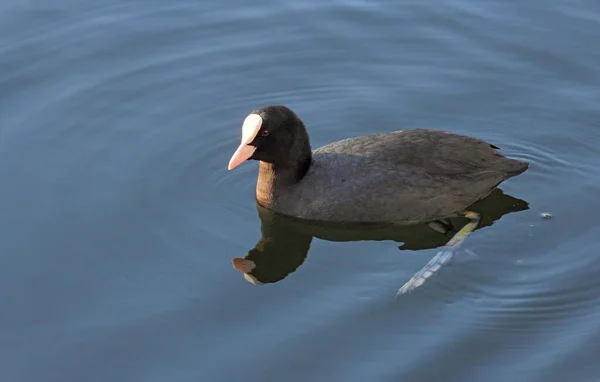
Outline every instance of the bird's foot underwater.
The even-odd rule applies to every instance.
[[[440,220],[433,221],[428,223],[428,226],[432,229],[444,235],[449,238],[452,238],[457,232],[454,226],[449,221],[440,219]]]
[[[480,259],[480,255],[470,249],[458,246],[459,247],[446,246],[441,249],[428,263],[411,277],[397,292],[397,297],[411,292],[423,284],[426,280],[439,273],[443,267],[458,264],[474,261]]]
[[[463,247],[464,242],[467,236],[475,230],[479,223],[480,219],[480,215],[474,212],[466,211],[462,214],[471,221],[458,232],[452,238],[428,263],[410,278],[397,292],[397,296],[403,295],[412,291],[422,285],[428,279],[439,272],[443,267],[457,258],[462,258],[472,260],[480,257],[473,251]],[[459,256],[463,253],[469,256]]]

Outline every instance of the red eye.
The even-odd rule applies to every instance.
[[[268,130],[264,130],[261,134],[261,136],[266,137],[270,135],[270,132]]]

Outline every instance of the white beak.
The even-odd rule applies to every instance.
[[[245,118],[242,128],[242,140],[240,145],[231,158],[228,167],[228,171],[233,169],[251,157],[257,148],[249,145],[254,139],[258,133],[262,125],[263,121],[259,115],[255,114],[250,114]]]

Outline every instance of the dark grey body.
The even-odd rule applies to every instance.
[[[260,204],[279,213],[304,219],[343,222],[407,223],[428,221],[450,216],[465,209],[476,201],[485,197],[501,182],[526,170],[529,166],[526,162],[505,158],[487,143],[478,139],[437,130],[415,129],[346,139],[329,144],[313,151],[311,164],[305,175],[295,183],[285,179],[286,170],[261,161],[257,189],[257,199]]]

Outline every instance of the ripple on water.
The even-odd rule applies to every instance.
[[[402,297],[401,306],[414,306],[430,302],[444,307],[445,312],[434,325],[446,328],[450,342],[457,340],[466,343],[479,341],[480,335],[497,344],[511,343],[511,347],[524,350],[538,347],[539,343],[521,341],[525,334],[569,346],[579,342],[598,331],[597,319],[600,314],[596,307],[600,305],[600,285],[596,276],[600,270],[597,254],[593,246],[572,247],[574,242],[593,242],[599,232],[594,218],[585,218],[585,211],[598,209],[598,204],[594,197],[598,190],[597,186],[594,191],[578,197],[580,203],[574,210],[564,211],[552,220],[544,220],[534,211],[524,213],[525,221],[513,226],[508,222],[494,224],[502,227],[482,229],[467,239],[466,246],[475,250],[480,256],[477,260],[468,262],[455,262],[412,294]],[[539,240],[531,240],[523,227],[529,220],[538,231]],[[490,238],[490,232],[501,230],[502,236],[494,235]],[[578,221],[576,216],[584,216],[584,221]],[[436,251],[429,251],[428,260]],[[562,234],[550,237],[554,231]]]
[[[239,59],[231,60],[222,59],[236,51],[255,48],[254,43],[245,43],[231,44],[215,44],[210,48],[191,46],[187,49],[180,45],[175,51],[157,55],[141,50],[133,53],[126,65],[108,61],[104,71],[97,76],[87,78],[36,111],[37,115],[46,113],[51,121],[67,114],[66,123],[57,124],[54,129],[47,131],[47,139],[64,144],[70,141],[79,144],[82,136],[88,138],[94,150],[69,151],[69,157],[80,162],[91,152],[96,155],[85,162],[91,167],[102,167],[113,176],[126,177],[144,186],[148,198],[165,198],[160,203],[165,205],[151,208],[178,214],[179,218],[189,220],[194,211],[203,211],[203,215],[233,215],[242,221],[256,223],[256,210],[253,202],[256,179],[256,166],[246,165],[233,172],[227,171],[226,166],[239,141],[239,134],[242,120],[251,109],[261,105],[274,102],[291,104],[300,109],[310,109],[331,99],[341,102],[349,95],[365,91],[359,83],[333,84],[267,92],[255,92],[251,86],[237,88],[232,78],[242,72],[250,71],[265,59],[280,60],[277,50],[261,55],[241,55]],[[226,100],[215,98],[211,104],[197,104],[194,98],[206,98],[205,91],[214,87],[232,87]],[[171,219],[150,222],[154,230],[169,231],[163,236],[179,240],[182,236]],[[83,114],[68,114],[79,105],[87,105],[100,116],[92,122]],[[194,220],[197,229],[217,232],[226,223],[214,218],[215,227],[206,227]],[[124,140],[129,142],[136,150],[122,150]],[[117,46],[105,52],[108,57],[121,49]],[[108,113],[102,111],[109,107],[114,108]],[[181,94],[188,94],[188,99],[182,99]],[[250,85],[257,80],[250,79]],[[280,38],[281,43],[289,42]]]
[[[245,251],[260,237],[254,201],[256,163],[248,164],[227,172],[228,159],[239,143],[241,121],[252,108],[270,103],[287,103],[309,120],[311,110],[320,116],[310,138],[323,143],[348,135],[372,132],[373,125],[341,122],[331,115],[351,105],[372,107],[386,96],[421,87],[423,93],[408,105],[439,115],[427,107],[465,92],[459,102],[473,102],[478,94],[490,94],[517,80],[539,52],[519,50],[511,56],[496,39],[500,19],[509,26],[534,23],[487,11],[487,6],[457,4],[483,24],[496,21],[493,28],[460,27],[468,18],[437,7],[429,18],[414,18],[414,13],[401,6],[403,19],[383,5],[362,1],[325,3],[288,3],[278,8],[269,3],[233,8],[218,14],[208,2],[180,2],[142,8],[126,5],[89,7],[86,12],[59,10],[38,14],[35,25],[0,46],[0,62],[9,69],[0,74],[0,84],[10,96],[0,102],[0,113],[10,117],[2,127],[2,149],[11,150],[11,160],[22,150],[35,161],[19,163],[19,172],[49,179],[54,190],[73,186],[73,197],[85,199],[79,206],[97,212],[91,202],[94,192],[110,191],[111,207],[130,206],[143,217],[134,250],[141,250],[134,267],[103,256],[99,266],[112,262],[116,269],[103,275],[135,275],[132,282],[97,278],[98,294],[60,327],[67,337],[82,328],[114,326],[114,330],[91,333],[95,341],[121,339],[135,327],[142,328],[129,339],[149,351],[138,358],[145,361],[157,358],[147,339],[161,331],[168,334],[164,349],[181,348],[182,340],[202,344],[204,332],[190,337],[200,322],[210,329],[229,330],[217,352],[230,359],[232,348],[242,365],[249,370],[269,357],[272,364],[284,365],[301,354],[332,353],[325,367],[356,372],[372,365],[375,374],[390,365],[405,369],[428,368],[458,351],[460,343],[510,340],[522,349],[540,350],[543,343],[524,333],[553,338],[559,346],[570,337],[587,338],[599,315],[591,307],[599,305],[598,264],[592,248],[578,251],[552,242],[524,248],[511,236],[496,237],[504,252],[446,269],[413,294],[393,305],[394,293],[403,280],[394,280],[396,272],[349,270],[333,277],[323,271],[301,278],[259,291],[243,283],[253,307],[243,321],[254,326],[250,331],[239,320],[240,305],[227,303],[228,295],[215,288],[223,274],[208,268],[221,266],[221,260],[211,264],[202,251]],[[503,130],[495,135],[504,154],[531,162],[531,168],[522,179],[535,189],[589,174],[599,162],[583,155],[591,152],[595,141],[575,130],[571,136],[560,135],[561,144],[532,139],[533,132],[510,137]],[[500,110],[518,96],[525,100],[548,90],[523,80],[532,92],[499,92],[493,97],[510,99],[499,106],[489,99],[481,105]],[[261,347],[249,364],[243,347],[231,348],[232,338],[249,335]],[[548,53],[543,65],[552,74],[580,67]],[[152,238],[144,229],[159,235],[158,250],[146,258],[137,240]],[[555,213],[554,225],[567,220],[564,209],[544,204],[541,210]],[[182,272],[194,255],[209,271],[197,278],[198,268]],[[475,246],[481,244],[499,225],[472,236]],[[541,108],[560,97],[541,97],[535,104]],[[575,197],[592,211],[593,203],[573,190]],[[398,19],[403,20],[402,40],[393,31]],[[355,281],[362,273],[372,282],[368,287]],[[476,346],[465,346],[459,353],[471,355]],[[522,227],[501,228],[503,233],[513,229],[526,237]],[[86,346],[95,358],[98,342]],[[521,44],[524,33],[508,33]],[[264,341],[275,328],[279,339]],[[446,46],[448,52],[436,56],[430,53]],[[65,353],[59,351],[52,360],[59,364]],[[255,28],[262,20],[269,20],[269,28]],[[263,86],[267,74],[277,86]],[[113,309],[124,312],[115,317],[104,315]],[[200,295],[206,304],[188,303]],[[313,258],[307,268],[324,265]],[[577,98],[572,86],[560,86]],[[388,99],[380,108],[396,108]],[[588,187],[589,195],[597,195],[598,187]],[[209,292],[202,291],[209,280],[214,285]],[[228,252],[222,266],[230,269]],[[220,306],[207,314],[204,306]],[[378,285],[390,283],[387,294]],[[497,71],[513,73],[508,80]],[[251,293],[266,293],[252,301]],[[471,91],[480,81],[481,93]],[[498,362],[487,359],[484,368]],[[396,54],[402,46],[409,54]],[[524,257],[527,251],[541,256]],[[82,348],[72,346],[73,356]]]
[[[478,282],[467,282],[455,289],[463,288],[461,305],[470,312],[463,318],[466,332],[477,333],[493,331],[501,332],[505,336],[518,336],[526,332],[543,336],[551,336],[555,341],[561,336],[569,337],[584,337],[597,330],[595,325],[574,324],[573,330],[565,331],[563,326],[582,320],[590,322],[596,320],[600,313],[594,307],[600,304],[600,284],[595,276],[600,270],[597,256],[591,248],[574,251],[568,243],[556,247],[542,256],[515,261],[496,259],[493,264],[487,266],[480,264],[473,267],[482,269]],[[440,289],[447,287],[456,280],[451,277],[439,283],[445,284]],[[595,234],[593,230],[587,232],[587,236]],[[523,348],[537,344],[522,344]]]

